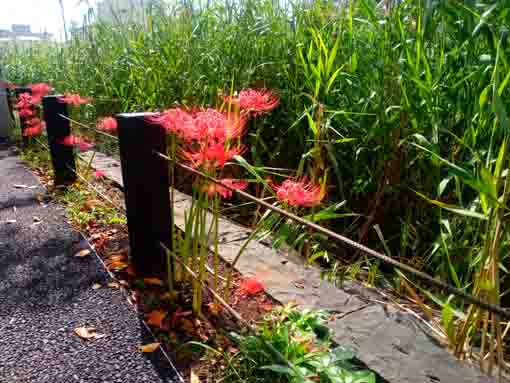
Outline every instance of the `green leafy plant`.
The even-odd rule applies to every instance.
[[[259,335],[243,335],[231,334],[232,340],[239,351],[233,355],[228,357],[227,367],[225,371],[225,381],[266,382],[298,382],[351,383],[375,383],[375,376],[372,372],[358,369],[353,362],[355,354],[340,346],[334,346],[331,341],[331,333],[325,325],[327,314],[321,311],[299,310],[289,306],[276,310],[267,317],[258,327]]]

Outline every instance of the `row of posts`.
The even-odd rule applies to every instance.
[[[166,255],[160,244],[164,243],[169,250],[173,249],[171,233],[172,219],[169,188],[170,187],[168,162],[155,154],[157,152],[166,154],[166,134],[161,126],[148,123],[146,118],[150,113],[117,114],[118,138],[130,247],[130,261],[139,276],[152,276],[162,273],[166,268]],[[61,140],[72,133],[67,106],[57,94],[42,98],[43,112],[54,175],[54,185],[64,187],[76,181],[76,168],[75,149],[71,146],[60,144]],[[28,92],[29,88],[14,88],[14,96]],[[22,135],[24,147],[29,144],[28,137]],[[26,121],[21,119],[20,124],[22,132],[26,127]]]

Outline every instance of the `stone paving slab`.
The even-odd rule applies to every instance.
[[[128,303],[121,290],[105,287],[111,280],[96,255],[92,253],[83,258],[73,257],[76,252],[89,246],[67,222],[63,208],[53,203],[42,204],[39,197],[46,193],[36,178],[4,145],[0,145],[0,383],[136,383],[140,382],[161,383],[178,382],[174,370],[160,350],[152,354],[143,354],[138,351],[138,345],[154,342],[138,314]],[[94,327],[105,337],[92,341],[85,341],[74,334],[74,330],[80,326]],[[104,286],[98,290],[91,289],[96,282]]]
[[[345,283],[341,289],[320,278],[320,271],[316,268],[305,265],[302,258],[291,252],[278,251],[262,243],[252,241],[235,266],[244,276],[254,276],[263,283],[268,293],[283,304],[293,302],[304,308],[323,309],[338,315],[330,324],[335,333],[335,341],[339,344],[350,347],[358,354],[360,360],[369,368],[376,372],[383,381],[395,383],[487,383],[496,381],[482,375],[479,370],[466,363],[460,361],[426,335],[416,324],[411,316],[405,313],[388,313],[382,304],[372,303],[368,298],[375,294],[356,283]],[[220,218],[220,238],[219,253],[224,260],[231,261],[235,258],[244,240],[249,234],[249,230],[226,219]],[[184,230],[184,211],[190,207],[191,196],[175,191],[176,198],[175,209],[175,225]],[[122,179],[119,161],[112,158],[103,158],[101,162],[93,161],[92,166],[104,172],[105,163],[114,175],[110,178],[122,186]],[[208,221],[212,223],[212,215],[208,215]]]

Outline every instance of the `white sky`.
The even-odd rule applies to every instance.
[[[0,29],[10,29],[12,24],[30,24],[33,32],[42,32],[47,31],[54,34],[57,39],[63,31],[63,27],[59,0],[0,0]],[[68,28],[72,19],[81,25],[82,17],[88,8],[86,4],[96,5],[97,0],[63,0],[65,11],[66,23],[67,21]]]

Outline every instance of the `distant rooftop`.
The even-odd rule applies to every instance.
[[[4,29],[0,29],[0,41],[4,42],[7,41],[39,41],[51,39],[53,35],[47,32],[37,33],[31,31],[31,26],[27,24],[14,24],[11,26],[11,30]]]
[[[11,28],[12,32],[17,33],[28,33],[28,34],[32,33],[31,30],[31,26],[26,24],[13,24]]]

